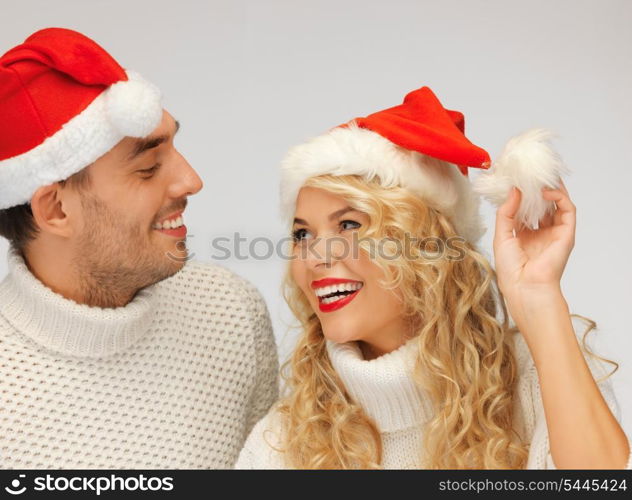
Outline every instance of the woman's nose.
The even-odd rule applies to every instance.
[[[349,251],[347,240],[338,236],[319,236],[309,242],[305,250],[307,254],[306,261],[313,267],[321,266],[330,267],[336,262],[344,259]]]

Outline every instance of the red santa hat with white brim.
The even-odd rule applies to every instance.
[[[63,180],[83,169],[111,149],[125,137],[146,137],[160,124],[162,117],[161,94],[157,87],[145,80],[139,74],[124,69],[97,43],[78,32],[60,28],[48,28],[36,32],[19,45],[5,53],[0,60],[0,210],[28,202],[39,187]]]
[[[350,121],[289,150],[281,164],[281,213],[287,223],[291,224],[299,191],[308,178],[323,175],[357,175],[368,180],[376,179],[385,187],[403,186],[451,219],[457,233],[474,245],[486,231],[479,212],[479,194],[498,206],[506,200],[512,186],[520,188],[523,194],[521,205],[517,215],[518,222],[533,228],[546,212],[554,208],[552,202],[543,200],[540,191],[543,186],[558,187],[560,176],[566,170],[559,157],[550,147],[551,134],[547,130],[537,129],[531,130],[509,141],[500,157],[492,164],[487,152],[469,141],[464,134],[464,115],[457,111],[445,109],[432,91],[426,86],[407,94],[402,104]],[[469,167],[486,169],[474,182],[470,182],[468,172]]]

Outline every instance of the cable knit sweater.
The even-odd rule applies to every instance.
[[[52,291],[31,274],[21,255],[10,246],[8,257],[9,272],[0,285],[0,468],[39,469],[57,468],[104,469],[231,468],[252,426],[266,413],[278,396],[278,358],[268,311],[259,291],[247,281],[220,265],[188,262],[177,274],[143,289],[125,307],[101,308],[78,304]]]
[[[413,382],[411,376],[415,358],[415,341],[409,341],[396,350],[369,361],[364,360],[356,342],[337,344],[327,340],[327,350],[333,366],[343,382],[350,396],[376,424],[381,434],[383,449],[382,466],[387,469],[404,469],[421,467],[418,458],[422,448],[421,425],[431,417],[431,409],[428,401]],[[550,452],[547,428],[536,369],[528,347],[521,334],[516,334],[516,351],[519,368],[517,395],[515,400],[516,430],[530,444],[527,469],[555,469]],[[278,412],[274,408],[253,428],[238,459],[235,469],[269,469],[286,468],[282,453],[273,449],[283,447],[283,430]],[[620,422],[620,412],[609,378],[598,385],[606,401]],[[609,372],[602,362],[596,362],[585,354],[587,361],[596,380]],[[626,468],[632,468],[632,452]]]

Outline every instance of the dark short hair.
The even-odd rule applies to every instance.
[[[8,240],[18,250],[23,251],[27,244],[36,238],[39,231],[34,219],[30,203],[28,202],[23,204],[0,210],[0,235]],[[88,168],[86,167],[66,179],[58,182],[63,186],[66,185],[78,191],[82,191],[91,186],[91,176]]]

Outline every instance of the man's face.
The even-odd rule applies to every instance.
[[[201,179],[174,146],[173,141],[179,125],[166,110],[160,125],[149,137],[141,139],[126,138],[89,167],[91,180],[91,186],[80,191],[68,201],[75,214],[77,231],[73,234],[76,265],[80,275],[87,278],[86,287],[98,286],[111,291],[142,288],[172,275],[182,268],[187,258],[185,226],[170,228],[182,224],[183,212],[187,204],[187,196],[197,193],[203,186]]]

